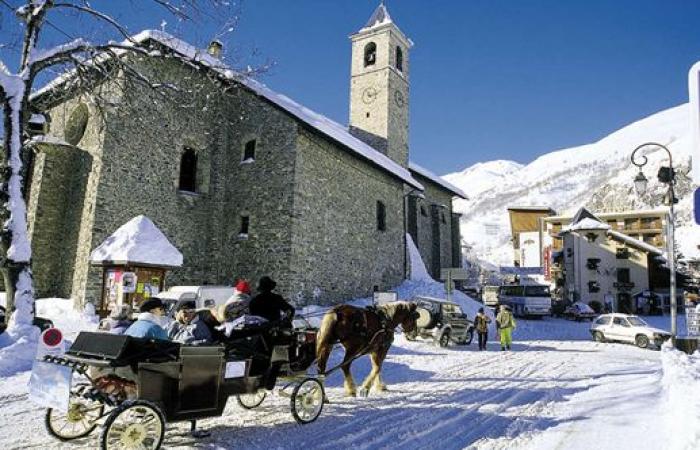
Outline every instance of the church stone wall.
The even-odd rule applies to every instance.
[[[35,157],[28,204],[28,222],[33,253],[33,271],[37,297],[73,297],[73,279],[85,266],[76,251],[84,238],[80,224],[92,213],[94,203],[90,199],[95,196],[89,180],[95,180],[99,173],[99,162],[104,134],[104,124],[99,115],[95,114],[93,98],[87,95],[72,98],[47,110],[50,120],[49,135],[66,140],[65,132],[70,116],[81,103],[87,105],[90,113],[83,136],[74,148],[41,146],[42,150]]]
[[[337,146],[309,131],[304,130],[299,134],[295,195],[292,267],[295,293],[293,297],[299,304],[314,303],[328,304],[370,294],[375,284],[382,291],[400,284],[403,278],[403,225],[402,183],[376,168],[360,160]],[[377,230],[377,201],[383,202],[386,207],[386,231]]]
[[[452,198],[453,194],[426,178],[412,172],[413,176],[425,187],[424,195],[426,199],[418,199],[416,208],[417,240],[416,244],[427,269],[433,278],[439,279],[441,268],[453,267],[455,259],[454,250],[455,246],[454,241],[460,237],[455,235],[452,220]],[[426,214],[422,216],[421,205]],[[438,206],[443,204],[446,208]]]

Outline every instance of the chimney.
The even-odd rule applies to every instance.
[[[223,47],[223,45],[221,41],[217,40],[212,40],[214,41],[211,41],[207,49],[207,53],[211,56],[218,59],[220,58]]]

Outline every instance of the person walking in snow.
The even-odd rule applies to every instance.
[[[474,323],[478,336],[479,351],[486,350],[486,345],[488,338],[488,324],[492,321],[489,317],[485,315],[483,306],[478,311],[478,313],[475,318]]]
[[[512,332],[516,326],[514,318],[510,307],[506,305],[502,307],[496,317],[496,323],[499,331],[500,341],[502,351],[509,350],[512,342]]]

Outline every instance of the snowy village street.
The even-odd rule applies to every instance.
[[[257,410],[246,411],[230,399],[223,417],[201,421],[202,426],[212,432],[210,437],[198,440],[189,437],[187,423],[169,425],[163,448],[325,449],[330,448],[377,449],[383,448],[498,449],[530,448],[591,449],[593,444],[598,449],[633,448],[640,450],[667,448],[669,432],[664,418],[677,418],[661,412],[668,406],[661,394],[663,388],[661,366],[662,352],[639,349],[630,345],[593,343],[587,336],[589,324],[550,319],[545,321],[521,321],[520,336],[511,353],[497,352],[497,342],[490,342],[488,352],[478,352],[475,345],[443,349],[427,342],[407,342],[399,335],[385,365],[384,377],[391,391],[365,398],[343,398],[340,374],[333,374],[327,382],[330,401],[315,424],[297,426],[289,412],[289,400],[276,395],[267,399]],[[5,448],[95,448],[99,429],[89,437],[63,446],[47,434],[43,425],[44,411],[30,403],[24,386],[29,376],[26,372],[4,380],[0,386],[0,430]],[[366,374],[370,366],[365,359],[354,367],[357,380]],[[679,422],[681,434],[675,437],[690,441],[698,431],[686,428]]]

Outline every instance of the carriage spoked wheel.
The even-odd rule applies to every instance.
[[[68,441],[84,437],[91,433],[97,427],[97,422],[103,415],[104,409],[104,405],[99,402],[75,396],[71,396],[67,412],[59,411],[52,408],[47,409],[45,417],[45,426],[50,435],[62,441]]]
[[[322,411],[324,402],[325,394],[323,386],[317,379],[311,378],[306,378],[295,387],[291,395],[291,409],[294,419],[301,424],[307,424],[316,420]]]
[[[105,422],[101,437],[101,450],[124,449],[156,449],[160,448],[164,435],[165,427],[165,419],[159,407],[153,403],[143,400],[126,401],[112,411]]]
[[[237,396],[237,401],[239,405],[245,409],[253,409],[259,406],[265,399],[267,394],[266,391],[261,389],[254,393],[248,394],[241,394]]]

